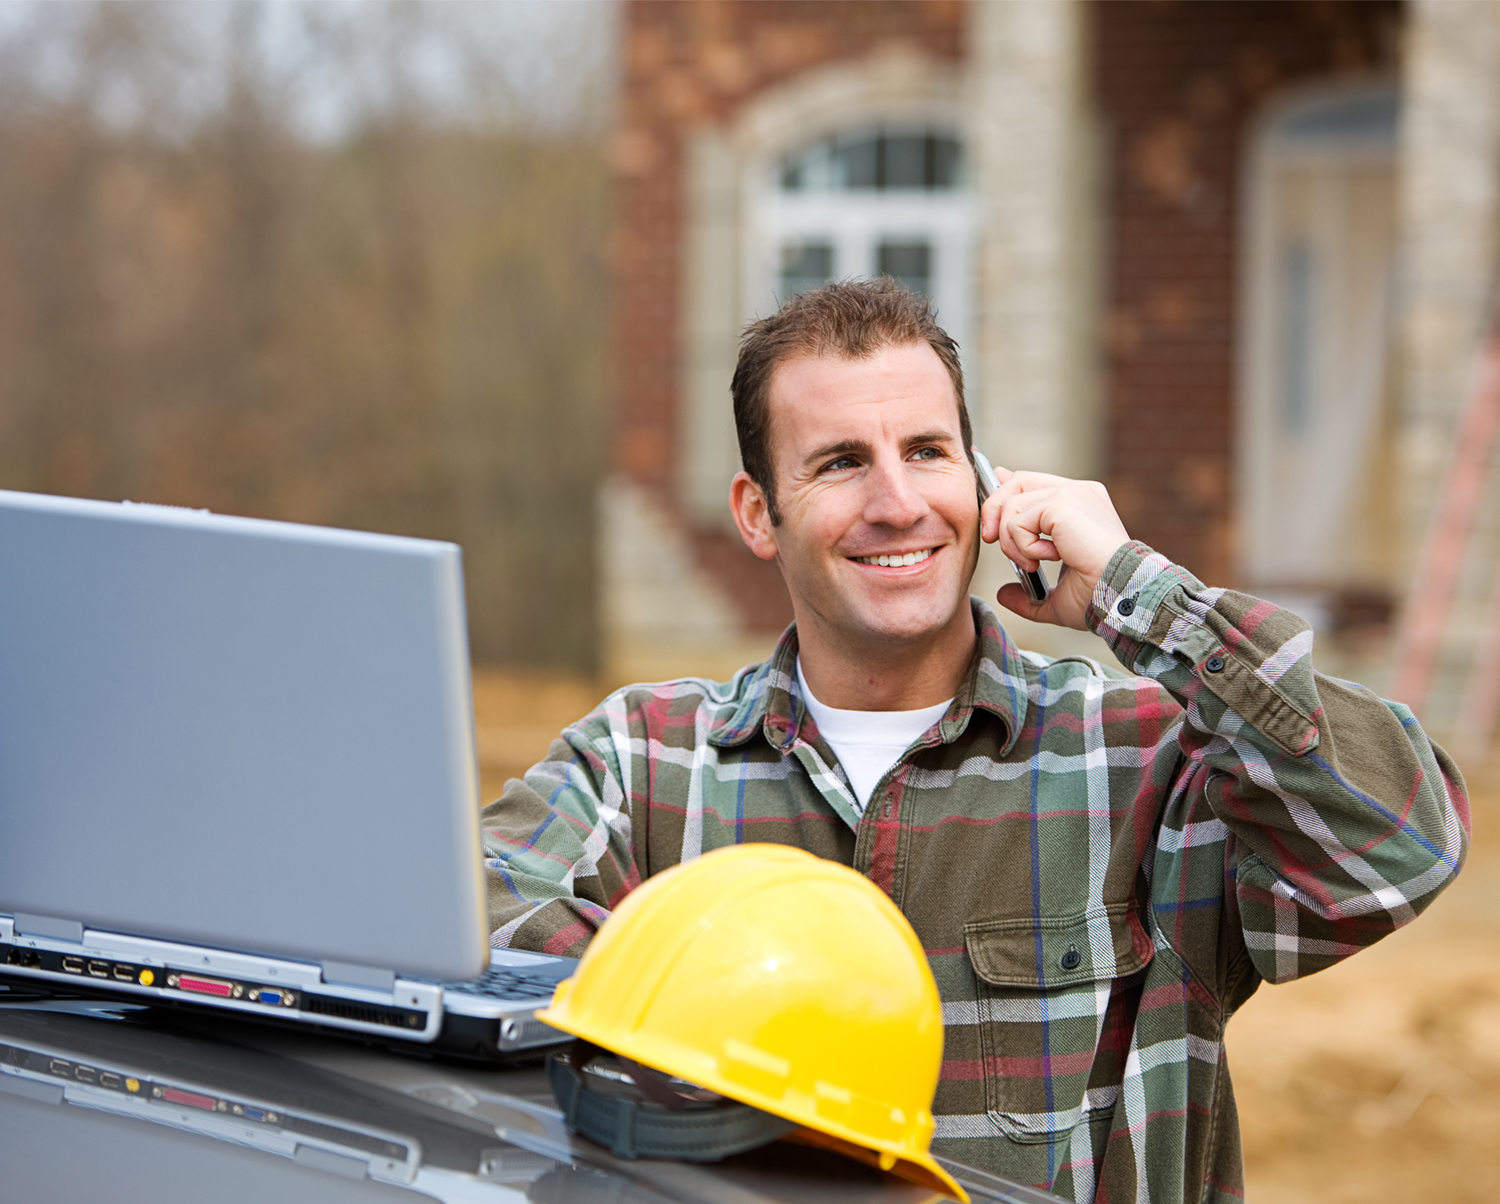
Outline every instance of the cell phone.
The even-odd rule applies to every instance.
[[[1036,571],[1026,571],[1013,561],[1012,566],[1028,597],[1036,605],[1046,601],[1050,592],[1050,587],[1040,566]],[[985,455],[976,449],[972,449],[978,482],[978,500],[981,507],[986,499],[999,487],[999,481],[991,463]]]

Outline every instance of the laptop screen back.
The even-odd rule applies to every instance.
[[[313,961],[335,961],[426,977],[465,978],[481,972],[487,955],[478,842],[477,789],[459,548],[450,544],[220,516],[175,509],[0,492],[0,910],[80,922],[87,927]]]

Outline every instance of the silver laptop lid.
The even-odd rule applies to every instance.
[[[487,957],[477,819],[477,786],[459,548],[451,544],[229,517],[172,508],[86,501],[0,491],[0,912],[91,927],[224,948],[446,979],[479,974]]]

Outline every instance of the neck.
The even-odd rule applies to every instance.
[[[977,638],[970,608],[965,602],[951,623],[919,641],[882,643],[865,640],[855,646],[822,629],[815,620],[806,624],[798,614],[798,638],[802,672],[818,701],[835,709],[873,711],[913,710],[936,705],[955,696],[970,667]]]

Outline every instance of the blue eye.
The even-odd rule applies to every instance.
[[[915,453],[913,458],[919,459],[930,460],[940,458],[942,454],[939,448],[931,447],[927,447],[919,450]]]
[[[854,460],[850,457],[841,457],[825,465],[825,471],[842,471],[856,466]]]

